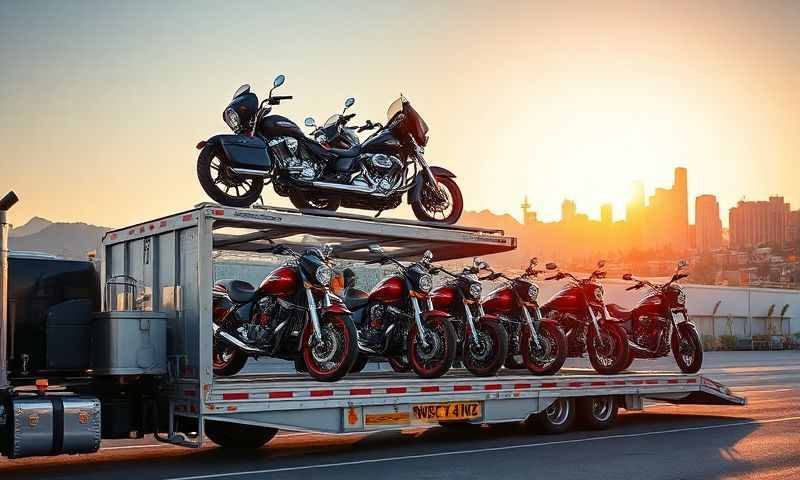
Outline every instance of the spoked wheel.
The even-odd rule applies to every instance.
[[[238,349],[234,346],[222,340],[217,339],[214,343],[213,350],[213,371],[216,376],[229,376],[234,375],[240,371],[246,363],[248,358],[247,354]]]
[[[388,357],[387,360],[392,370],[398,373],[406,373],[411,371],[411,367],[408,361],[407,355],[403,355],[401,356],[396,356]]]
[[[533,373],[539,375],[552,375],[559,371],[567,358],[567,341],[563,330],[557,325],[547,322],[540,322],[538,330],[538,342],[534,341],[529,328],[524,327],[521,341],[522,355],[526,367]]]
[[[289,190],[289,199],[296,208],[301,209],[313,209],[335,211],[338,209],[341,203],[339,198],[333,197],[325,197],[310,195],[300,191],[294,190]]]
[[[671,341],[672,352],[681,371],[685,373],[694,373],[698,372],[702,365],[703,357],[703,351],[702,344],[696,329],[689,323],[684,322],[679,324],[677,330],[673,330]],[[680,334],[680,339],[677,335]]]
[[[467,334],[464,340],[464,354],[463,363],[470,372],[477,376],[493,376],[500,368],[506,359],[508,350],[508,335],[504,327],[496,321],[484,319],[477,322],[476,327],[478,342],[474,341],[471,335]]]
[[[451,368],[456,352],[456,333],[448,317],[434,317],[425,320],[425,340],[427,345],[423,344],[420,338],[420,333],[415,323],[410,329],[408,337],[408,358],[411,367],[420,378],[437,378],[443,375]]]
[[[318,342],[312,341],[313,329],[311,322],[307,323],[302,335],[303,359],[309,374],[317,380],[330,382],[338,380],[349,372],[358,355],[357,336],[355,328],[349,317],[338,315],[330,315],[320,319],[320,323],[322,339]]]
[[[420,196],[416,201],[412,202],[412,209],[419,220],[423,221],[438,222],[448,224],[454,224],[460,217],[463,210],[463,198],[460,189],[454,180],[448,177],[436,176],[436,183],[435,187],[431,185],[426,181],[421,190]]]
[[[209,144],[200,151],[197,163],[197,173],[200,184],[206,193],[214,200],[223,205],[238,207],[246,207],[256,202],[260,198],[264,183],[262,178],[257,176],[245,176],[234,173],[222,155],[218,146]]]
[[[609,322],[605,322],[600,328],[600,335],[598,336],[592,326],[589,327],[587,338],[587,348],[590,362],[595,370],[599,373],[604,374],[613,374],[618,373],[626,367],[629,354],[628,338],[626,333],[619,325]]]
[[[558,398],[549,406],[543,411],[528,419],[527,424],[549,434],[555,434],[562,433],[570,429],[573,425],[575,421],[575,403],[573,398]]]

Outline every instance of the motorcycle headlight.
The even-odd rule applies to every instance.
[[[421,292],[426,293],[430,292],[432,288],[433,284],[432,277],[430,274],[424,274],[419,277],[418,282],[418,288]]]
[[[316,270],[315,274],[316,280],[319,284],[324,285],[329,285],[332,278],[332,272],[331,268],[324,264],[319,266]]]
[[[599,286],[594,289],[594,295],[597,301],[599,302],[603,302],[603,298],[604,292],[602,286]]]
[[[539,290],[538,286],[531,284],[529,287],[528,292],[528,296],[530,301],[536,301],[536,300],[538,296]]]
[[[241,124],[238,113],[232,108],[228,108],[224,111],[223,118],[226,123],[234,132],[238,133],[241,127]]]
[[[676,300],[679,305],[684,305],[686,300],[686,294],[683,290],[682,288],[678,287],[676,289],[677,293]]]
[[[482,291],[482,286],[479,282],[475,282],[470,284],[469,289],[469,295],[474,299],[480,299]]]

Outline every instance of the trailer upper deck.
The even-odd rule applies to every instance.
[[[314,210],[299,210],[268,206],[245,208],[226,207],[211,203],[202,203],[187,211],[108,232],[103,238],[103,244],[107,246],[181,228],[204,217],[213,221],[213,249],[262,253],[269,253],[278,243],[299,248],[332,244],[334,257],[351,260],[367,260],[371,258],[368,249],[370,244],[379,244],[391,255],[401,259],[411,259],[420,255],[426,250],[431,250],[437,260],[448,260],[503,252],[516,249],[516,238],[507,236],[499,229],[471,227],[396,219]]]

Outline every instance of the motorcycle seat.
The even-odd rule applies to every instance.
[[[361,152],[361,144],[357,144],[352,147],[348,149],[338,149],[332,148],[327,151],[335,154],[341,158],[348,158],[357,157]]]
[[[612,303],[606,305],[609,313],[615,318],[619,320],[627,320],[631,318],[633,311],[624,308],[616,304],[610,304]]]
[[[325,160],[334,160],[338,156],[332,152],[321,145],[314,140],[307,137],[303,139],[303,143],[307,149],[312,155]]]
[[[232,301],[240,304],[249,302],[255,294],[255,288],[247,282],[233,279],[224,279],[216,282],[216,285],[219,285],[223,287]]]
[[[354,288],[348,288],[344,294],[344,299],[345,304],[351,311],[358,310],[362,308],[368,303],[369,299],[369,295],[365,292],[361,290]]]

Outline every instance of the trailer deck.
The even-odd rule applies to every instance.
[[[316,382],[303,375],[245,374],[216,379],[212,373],[212,290],[216,252],[235,251],[271,255],[278,242],[299,248],[332,244],[335,258],[358,261],[372,259],[367,247],[379,243],[389,254],[402,259],[414,259],[429,249],[439,261],[503,252],[516,248],[516,239],[497,229],[450,226],[395,219],[377,219],[367,216],[268,207],[234,208],[202,203],[193,209],[107,233],[103,239],[102,278],[106,280],[117,275],[132,276],[149,288],[149,309],[170,314],[168,337],[169,375],[161,385],[169,394],[169,441],[190,447],[202,444],[205,420],[286,429],[339,433],[380,430],[443,422],[491,423],[522,420],[547,409],[556,402],[575,397],[614,397],[616,404],[628,409],[641,409],[644,399],[681,403],[742,405],[746,401],[705,376],[664,372],[630,373],[606,377],[587,370],[568,370],[551,377],[532,376],[523,371],[503,371],[497,377],[477,378],[462,369],[454,369],[442,378],[427,381],[410,374],[383,373],[359,373],[333,383]],[[178,417],[197,419],[197,441],[187,442],[177,431]]]

